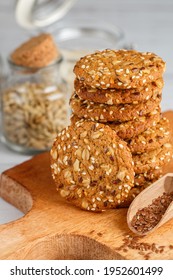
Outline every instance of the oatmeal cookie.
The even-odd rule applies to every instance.
[[[51,155],[51,163],[52,175],[60,195],[75,205],[83,209],[91,211],[101,211],[110,208],[116,208],[127,196],[134,182],[134,173],[132,157],[129,149],[126,143],[118,137],[114,131],[108,126],[97,123],[83,121],[85,122],[79,122],[66,128],[59,133],[54,143],[50,153]]]
[[[162,168],[160,169],[152,169],[147,172],[138,174],[135,174],[134,185],[137,186],[141,187],[141,186],[145,185],[146,181],[149,181],[153,183],[163,175],[163,171]]]
[[[154,150],[158,148],[169,141],[170,137],[170,133],[169,122],[166,118],[162,118],[156,125],[149,128],[139,135],[131,139],[128,143],[130,149],[133,154],[140,154],[146,152],[148,152]]]
[[[11,55],[11,61],[20,66],[22,66],[34,68],[40,68],[45,66],[49,64],[60,56],[60,54],[55,43],[54,42],[53,37],[49,34],[41,34],[37,36],[32,38],[17,48]]]
[[[137,118],[131,121],[122,122],[122,123],[111,122],[107,123],[112,129],[116,131],[117,135],[121,138],[127,140],[135,137],[140,134],[147,129],[152,126],[154,126],[157,124],[161,117],[161,113],[160,106],[153,111],[152,112],[140,117],[140,116]]]
[[[157,96],[162,94],[162,90],[164,83],[162,78],[159,79],[148,84],[144,87],[137,89],[115,89],[117,88],[110,89],[99,89],[93,88],[86,86],[80,81],[77,79],[75,79],[74,84],[74,88],[76,92],[80,99],[85,100],[87,100],[93,102],[111,105],[126,104],[130,103],[134,104],[138,104],[139,102],[146,101],[152,97],[154,100]]]
[[[133,155],[134,167],[135,174],[144,173],[149,171],[150,170],[154,169],[158,170],[162,168],[164,164],[168,163],[170,160],[172,156],[173,151],[172,150],[172,145],[169,143],[165,143],[164,145],[157,149],[149,152],[138,155]]]
[[[131,121],[123,122],[124,123],[118,122],[107,122],[106,125],[109,125],[112,129],[116,131],[117,135],[121,138],[127,140],[132,138],[140,134],[148,128],[152,126],[155,126],[159,121],[161,117],[161,111],[159,106],[157,109],[152,112],[145,115],[145,116],[139,117]],[[74,123],[81,120],[81,121],[85,121],[84,120],[82,117],[81,119],[76,116],[77,115],[72,114],[71,119],[71,123]]]
[[[165,63],[160,57],[155,54],[148,52],[139,52],[135,50],[113,50],[107,49],[102,51],[98,51],[92,54],[82,57],[76,64],[74,68],[74,72],[78,79],[88,86],[94,88],[98,88],[102,89],[113,88],[127,89],[134,88],[141,88],[162,76],[165,70]]]
[[[111,105],[96,103],[85,100],[80,100],[77,94],[73,93],[70,100],[70,104],[73,112],[75,114],[80,118],[85,118],[94,121],[98,121],[103,123],[106,122],[111,122],[116,121],[123,122],[131,120],[134,120],[135,118],[139,118],[139,116],[143,116],[155,110],[159,105],[161,101],[161,95],[157,96],[157,98],[153,100],[152,98],[146,101],[147,102],[142,102],[139,104],[129,104]]]

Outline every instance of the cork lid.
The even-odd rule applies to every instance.
[[[10,57],[11,61],[17,65],[26,67],[35,68],[39,68],[44,67],[48,65],[55,60],[60,57],[60,53],[55,43],[53,37],[49,34],[43,33],[41,34],[32,38],[25,42],[12,52],[11,56]]]

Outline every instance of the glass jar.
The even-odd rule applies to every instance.
[[[123,30],[120,28],[107,22],[98,21],[92,19],[88,20],[72,18],[69,20],[64,20],[60,21],[56,24],[52,25],[48,28],[49,32],[53,34],[55,40],[64,58],[61,69],[62,75],[67,82],[70,88],[71,92],[73,91],[75,75],[74,76],[73,69],[75,64],[81,57],[91,53],[93,53],[97,50],[103,50],[108,48],[113,49],[126,48],[130,48],[133,46],[130,44],[125,44],[125,36]]]
[[[30,154],[47,150],[49,150],[52,144],[54,139],[57,135],[68,123],[69,116],[68,99],[69,101],[67,84],[62,78],[60,74],[60,67],[62,58],[59,58],[58,60],[47,66],[42,68],[28,68],[14,64],[11,60],[8,61],[10,69],[10,76],[2,90],[2,140],[11,148],[16,151]]]

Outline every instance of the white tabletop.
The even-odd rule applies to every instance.
[[[162,57],[167,62],[167,69],[164,76],[165,82],[165,86],[163,92],[162,111],[173,109],[173,38],[172,34],[173,18],[173,0],[123,0],[109,0],[105,1],[99,0],[79,0],[76,4],[64,19],[69,21],[74,18],[80,22],[82,20],[92,20],[112,23],[113,24],[122,28],[124,32],[127,43],[135,43],[137,49],[143,51],[149,51],[154,52]],[[0,0],[0,54],[5,58],[9,52],[13,49],[28,36],[28,32],[23,30],[16,24],[13,12],[15,1],[7,0]],[[0,144],[0,172],[26,160],[29,156],[18,154],[10,150],[1,143]],[[0,198],[0,223],[4,223],[20,217],[22,213],[5,202]]]

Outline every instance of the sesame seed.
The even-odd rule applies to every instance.
[[[156,166],[155,169],[158,170],[161,168],[158,166]]]
[[[58,167],[57,170],[58,173],[62,170]]]
[[[92,165],[90,165],[89,168],[90,170],[94,170],[94,166]]]
[[[124,146],[122,144],[118,144],[118,146],[122,149],[124,149]]]
[[[122,82],[118,82],[118,86],[121,86],[122,84]]]
[[[123,71],[123,69],[117,69],[116,72],[118,73]]]

